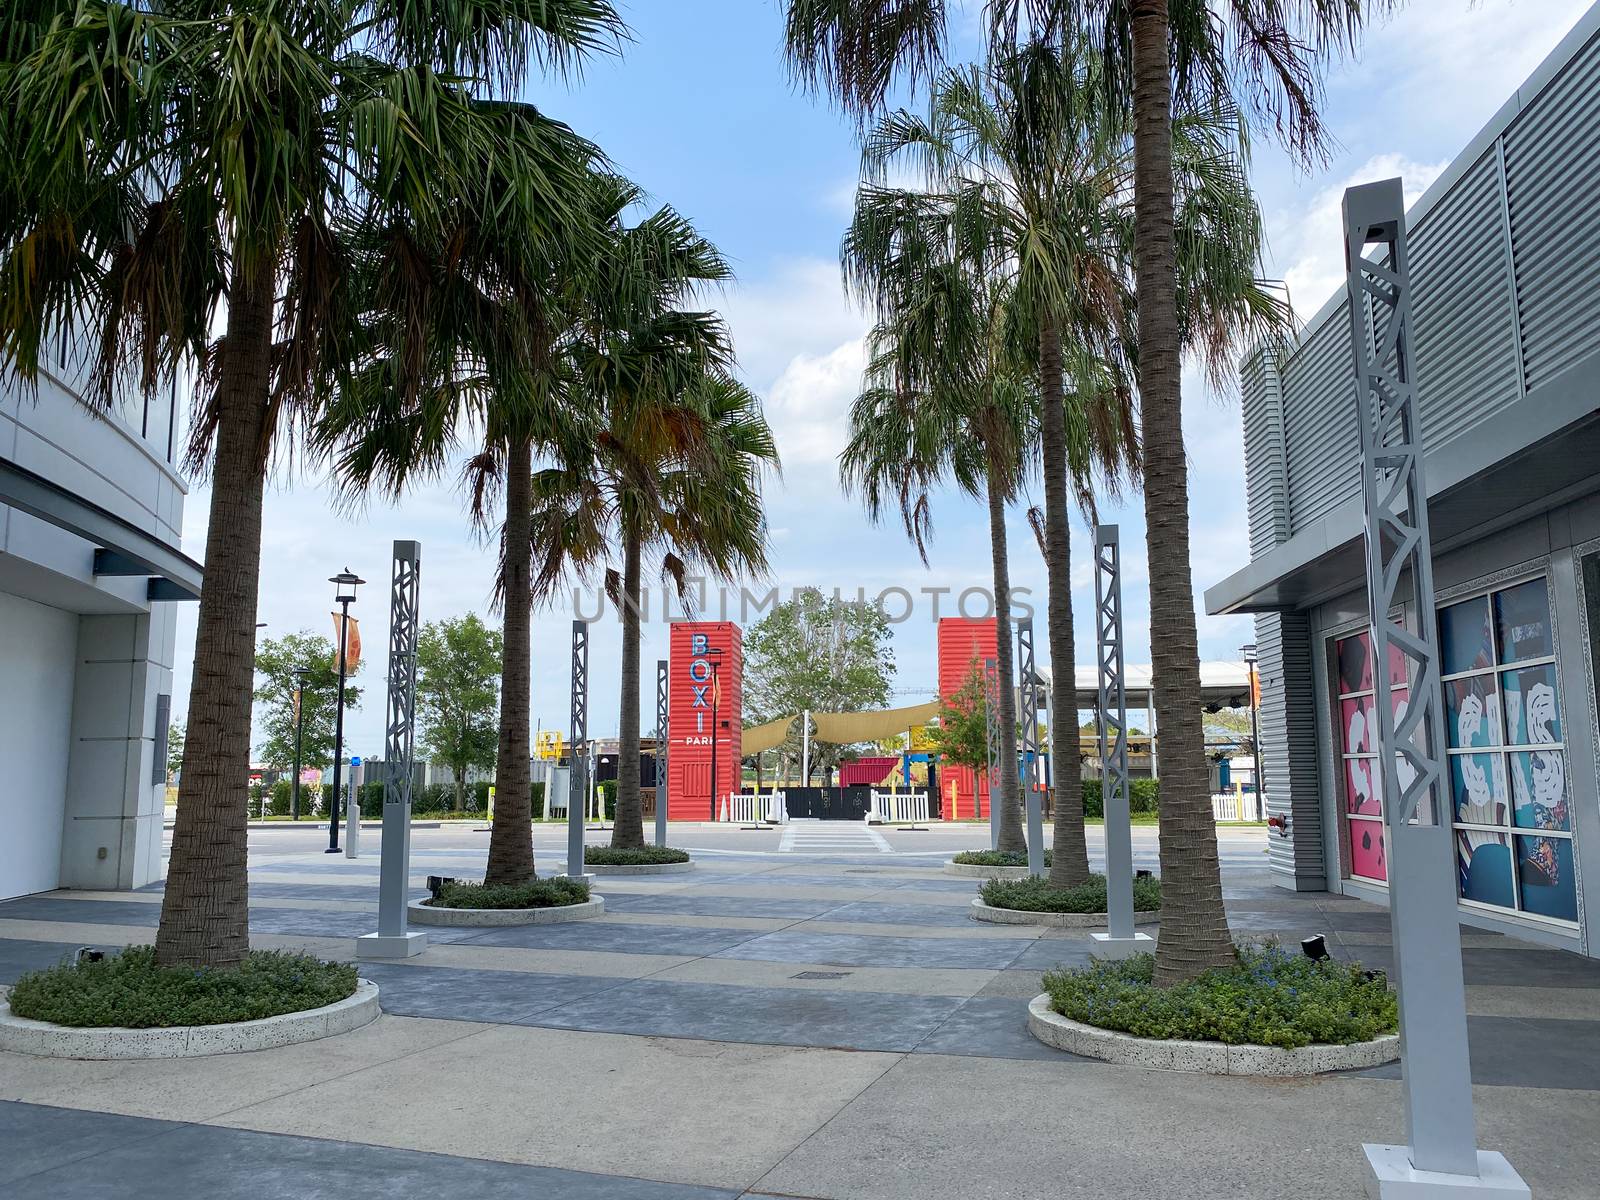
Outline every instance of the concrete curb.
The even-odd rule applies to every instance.
[[[1041,912],[1000,908],[988,905],[978,896],[971,901],[972,917],[976,920],[998,924],[1046,926],[1064,928],[1106,928],[1108,917],[1106,913]],[[1158,911],[1134,911],[1134,925],[1151,924],[1159,921],[1162,914]]]
[[[158,1059],[195,1057],[255,1051],[317,1040],[353,1030],[371,1022],[380,1014],[378,985],[361,978],[354,993],[343,1000],[318,1008],[249,1021],[163,1028],[73,1027],[14,1016],[6,1003],[0,1002],[0,1050],[48,1057],[99,1060]]]
[[[587,902],[571,905],[522,909],[473,909],[432,907],[417,899],[408,903],[408,921],[418,925],[464,927],[492,927],[563,923],[601,916],[604,911],[604,899],[597,896]]]
[[[1399,1058],[1398,1033],[1351,1045],[1315,1044],[1293,1049],[1252,1044],[1230,1045],[1217,1042],[1149,1039],[1083,1024],[1052,1011],[1048,993],[1035,997],[1029,1004],[1028,1024],[1031,1035],[1051,1047],[1121,1065],[1222,1075],[1292,1077],[1373,1067]]]
[[[1026,866],[989,866],[957,863],[948,859],[943,865],[944,872],[951,875],[983,879],[1026,879],[1030,873]]]
[[[589,874],[606,876],[648,875],[686,873],[694,870],[696,864],[692,860],[684,862],[649,864],[584,864],[584,871]]]

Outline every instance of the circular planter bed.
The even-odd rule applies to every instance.
[[[1358,964],[1315,960],[1271,945],[1237,947],[1234,961],[1162,989],[1154,985],[1155,957],[1148,954],[1044,973],[1042,994],[1029,1003],[1029,1029],[1038,1039],[1057,1048],[1119,1064],[1216,1074],[1294,1076],[1369,1067],[1398,1058],[1398,1001],[1381,972],[1364,972]]]
[[[687,851],[676,848],[649,845],[640,847],[587,846],[584,855],[584,871],[594,875],[646,875],[692,872],[694,866]]]
[[[1108,918],[1107,913],[1048,912],[992,907],[978,897],[971,901],[973,919],[998,924],[1031,925],[1065,928],[1097,928],[1106,926]],[[1158,911],[1134,911],[1134,925],[1155,923],[1161,918]]]
[[[1221,1042],[1147,1038],[1101,1028],[1066,1018],[1052,1009],[1049,993],[1040,994],[1029,1003],[1029,1031],[1040,1041],[1055,1048],[1117,1064],[1224,1075],[1299,1076],[1377,1066],[1399,1058],[1399,1035],[1391,1034],[1352,1044],[1314,1044],[1293,1048],[1248,1044],[1225,1044]]]
[[[1030,873],[1026,866],[1009,866],[960,863],[952,860],[944,863],[943,868],[946,874],[971,878],[990,879],[1018,879],[1027,878]]]
[[[684,873],[693,871],[696,867],[692,861],[684,862],[615,864],[584,863],[586,873],[601,876],[650,875]]]
[[[499,885],[446,881],[434,897],[410,901],[408,908],[408,919],[422,925],[464,927],[492,927],[569,922],[601,915],[604,911],[603,898],[592,895],[588,883],[564,877],[553,877],[519,885]]]
[[[422,900],[413,900],[408,906],[408,918],[413,923],[421,925],[463,927],[491,927],[570,922],[603,915],[604,899],[597,896],[587,901],[574,904],[525,908],[462,908],[433,906]]]
[[[45,1056],[91,1059],[126,1059],[188,1057],[257,1050],[319,1039],[366,1025],[379,1014],[377,985],[357,977],[353,966],[283,952],[253,951],[233,969],[211,969],[156,965],[153,947],[139,945],[101,959],[89,959],[23,975],[0,1008],[0,1049]]]

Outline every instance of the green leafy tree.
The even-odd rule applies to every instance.
[[[455,778],[454,811],[463,809],[468,770],[493,766],[498,746],[498,687],[503,651],[502,632],[486,626],[476,614],[424,624],[417,645],[417,706],[422,748],[429,760],[449,765]]]
[[[169,726],[167,748],[167,761],[166,766],[168,782],[181,770],[185,736],[184,726],[180,723],[173,723]]]
[[[940,760],[983,772],[988,771],[991,733],[989,695],[981,672],[975,661],[959,687],[948,696],[942,699],[937,724],[928,726],[929,737]]]
[[[355,261],[367,255],[403,280],[417,244],[396,231],[507,224],[541,238],[563,219],[573,178],[572,132],[512,98],[530,61],[564,67],[613,42],[624,28],[607,0],[249,0],[48,0],[6,7],[0,19],[0,358],[27,383],[54,357],[87,358],[87,402],[105,408],[128,381],[148,392],[198,366],[189,465],[211,472],[204,592],[199,604],[181,795],[155,952],[161,965],[233,966],[249,951],[245,821],[251,687],[265,485],[275,450],[284,455],[345,368],[362,355],[358,316],[369,301],[415,310],[422,293],[400,287],[361,297]]]
[[[301,686],[296,669],[306,670],[301,697],[301,766],[330,767],[334,746],[337,700],[336,648],[332,639],[304,630],[275,639],[264,639],[257,648],[255,660],[255,723],[264,736],[257,750],[261,763],[276,770],[290,770],[294,764],[296,735],[295,692]],[[350,682],[352,675],[347,675],[345,699],[346,715],[360,706],[361,689]]]
[[[726,582],[766,568],[766,527],[761,498],[761,473],[777,464],[777,451],[758,398],[731,375],[732,350],[725,323],[717,313],[690,310],[697,290],[732,278],[726,263],[715,247],[669,207],[627,226],[622,216],[643,197],[636,187],[616,178],[611,201],[600,213],[601,239],[566,349],[572,398],[585,414],[573,424],[587,440],[585,449],[534,475],[532,539],[536,557],[535,596],[551,597],[566,578],[604,571],[606,591],[619,610],[622,628],[618,781],[612,846],[635,848],[644,846],[640,776],[640,617],[644,573],[657,571],[681,592],[691,572]]]
[[[888,617],[881,606],[807,590],[778,605],[751,628],[743,641],[744,661],[743,700],[750,722],[757,724],[804,711],[853,712],[889,707],[895,668]],[[832,772],[841,760],[841,746],[812,741],[809,763],[813,774]],[[800,721],[796,721],[779,752],[792,763],[800,761]]]

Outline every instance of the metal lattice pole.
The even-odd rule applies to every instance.
[[[655,809],[655,841],[657,846],[664,847],[667,843],[668,797],[667,769],[668,765],[669,707],[669,660],[658,660],[656,676],[656,726],[657,730]]]
[[[573,878],[584,877],[584,839],[589,786],[588,779],[587,712],[588,690],[588,624],[580,619],[572,621],[571,691],[571,726],[569,760],[568,830],[567,875]]]
[[[1121,594],[1120,535],[1117,525],[1099,525],[1095,537],[1095,565],[1097,652],[1097,749],[1101,764],[1102,801],[1106,850],[1108,932],[1092,935],[1098,953],[1114,957],[1152,948],[1152,939],[1135,931],[1134,921],[1127,727],[1125,656]]]
[[[1408,1146],[1364,1146],[1381,1195],[1398,1195],[1414,1172],[1439,1172],[1475,1194],[1528,1195],[1504,1157],[1476,1150],[1450,809],[1423,445],[1411,355],[1412,291],[1401,180],[1395,179],[1347,189],[1343,200],[1348,295],[1352,333],[1365,517],[1366,571],[1382,791],[1387,826],[1392,938],[1400,1001],[1400,1026]],[[1409,687],[1404,715],[1396,721],[1394,690]],[[1414,628],[1404,620],[1408,584]]]
[[[1040,774],[1038,727],[1039,690],[1036,672],[1033,622],[1025,618],[1017,624],[1017,655],[1021,684],[1022,728],[1021,732],[1022,776],[1026,810],[1029,874],[1039,876],[1045,873],[1041,795],[1037,786]]]
[[[998,703],[996,671],[996,659],[985,659],[983,680],[985,701],[987,764],[984,783],[989,805],[989,820],[992,850],[997,850],[999,845],[999,812],[995,804],[995,793],[993,782],[997,756],[996,712]]]
[[[426,933],[407,930],[408,881],[414,757],[415,712],[420,581],[420,543],[398,540],[393,545],[387,687],[383,819],[380,864],[378,933],[356,939],[358,956],[366,958],[407,957],[426,949]]]

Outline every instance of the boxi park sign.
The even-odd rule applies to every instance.
[[[672,820],[709,820],[715,817],[714,793],[724,795],[738,790],[742,717],[742,632],[735,623],[681,621],[671,626],[669,675],[668,808]]]

